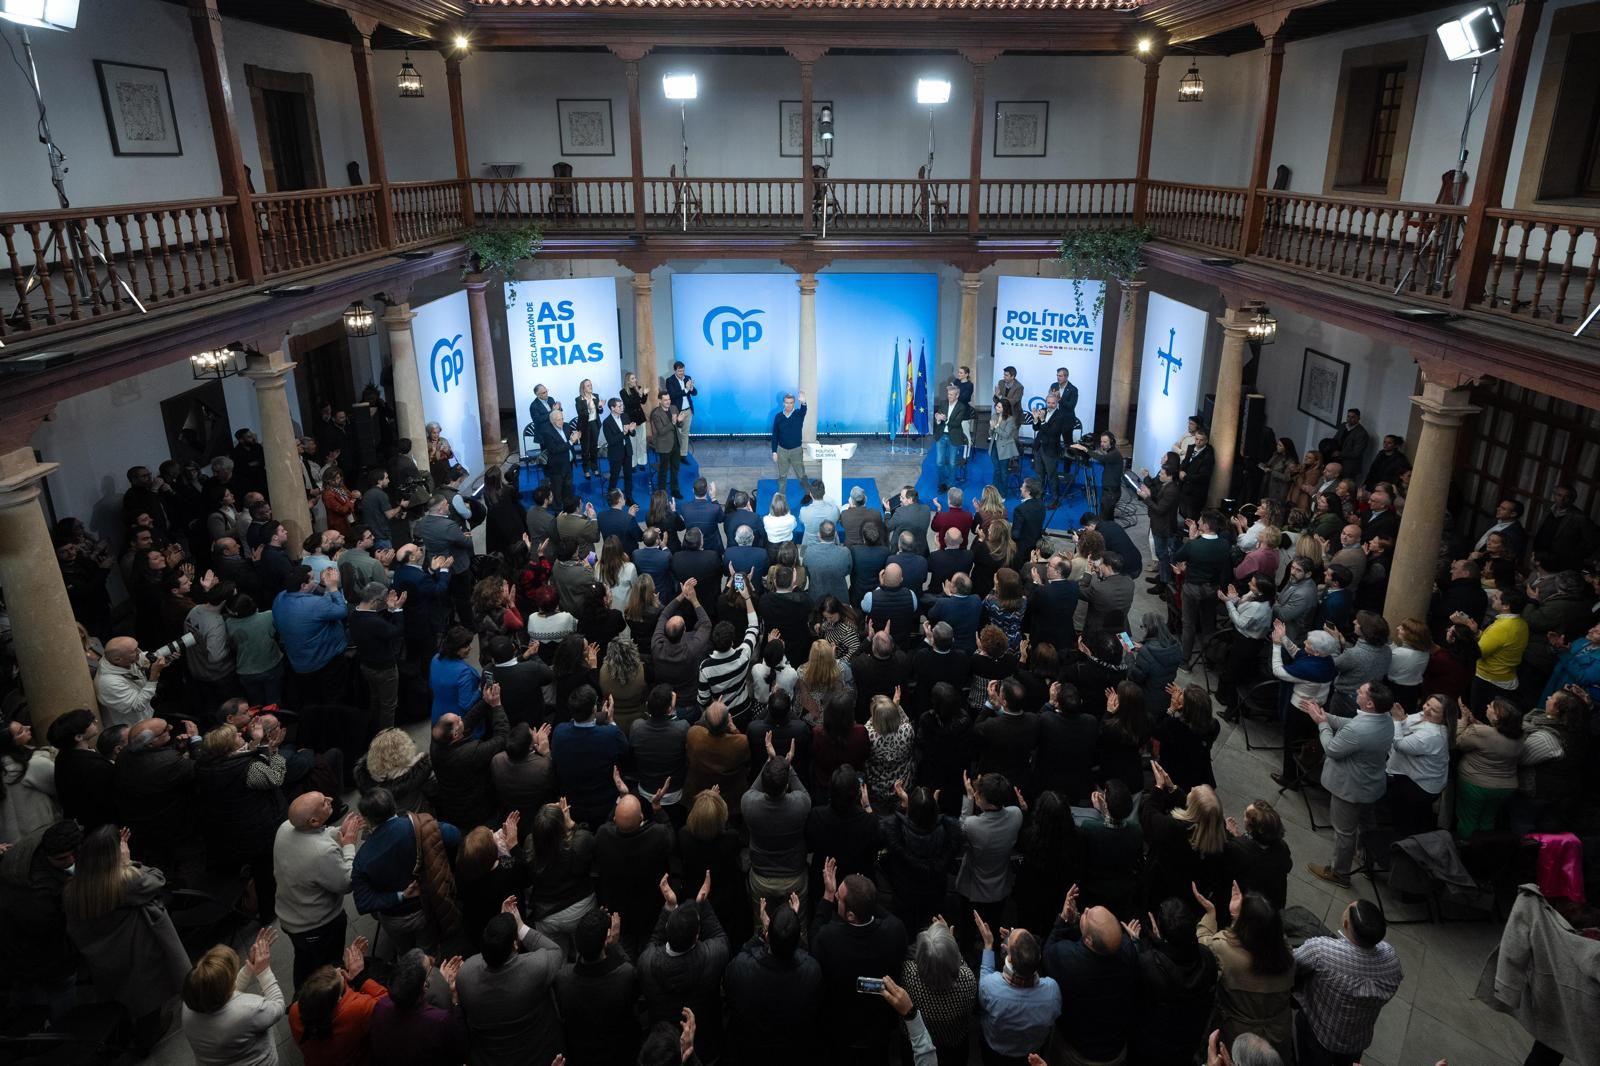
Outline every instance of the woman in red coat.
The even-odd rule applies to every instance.
[[[313,972],[299,989],[297,1001],[289,1008],[288,1017],[292,1035],[300,1049],[306,1066],[366,1066],[370,1062],[368,1037],[374,1010],[389,993],[383,986],[364,977],[365,958],[368,942],[365,937],[358,937],[345,949],[343,968],[325,966]]]

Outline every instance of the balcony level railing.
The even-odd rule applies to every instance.
[[[808,183],[796,178],[658,178],[546,178],[411,182],[162,203],[0,214],[0,342],[38,336],[97,320],[334,266],[461,235],[468,225],[535,220],[550,234],[872,237],[1049,238],[1068,230],[1145,223],[1160,239],[1306,276],[1568,331],[1596,305],[1596,225],[1588,218],[1492,208],[1474,220],[1469,208],[1134,179],[1019,181],[829,179]]]

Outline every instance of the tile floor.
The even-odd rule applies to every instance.
[[[1533,1043],[1512,1018],[1497,1013],[1472,998],[1481,967],[1499,940],[1498,923],[1460,923],[1393,926],[1388,937],[1401,955],[1406,977],[1397,996],[1383,1010],[1364,1066],[1434,1066],[1442,1059],[1461,1066],[1517,1066]],[[1330,929],[1338,927],[1340,914],[1353,895],[1311,877],[1303,864],[1330,861],[1332,830],[1312,831],[1303,801],[1292,795],[1280,796],[1268,776],[1278,765],[1278,752],[1247,751],[1240,728],[1225,723],[1212,756],[1225,809],[1238,817],[1253,798],[1268,798],[1282,814],[1296,863],[1289,885],[1289,902],[1319,914]],[[765,441],[700,440],[695,446],[706,476],[723,489],[773,475]],[[915,481],[923,456],[890,454],[884,441],[865,441],[850,472],[875,477],[884,488]],[[187,1066],[194,1061],[187,1044],[175,1029],[147,1061],[162,1066]],[[274,950],[274,971],[286,988],[291,974],[291,947],[282,937]],[[285,1065],[302,1061],[284,1023],[280,1023],[278,1051]],[[1141,511],[1128,531],[1148,557],[1147,528]],[[352,908],[352,932],[372,936],[373,921],[355,916]],[[1141,585],[1134,613],[1157,606]],[[1325,800],[1314,799],[1319,823],[1327,822]],[[1354,892],[1370,896],[1370,884],[1358,878]]]

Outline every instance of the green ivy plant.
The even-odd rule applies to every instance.
[[[1082,314],[1081,279],[1088,278],[1116,279],[1120,284],[1133,281],[1144,268],[1142,247],[1156,235],[1152,228],[1131,226],[1106,229],[1071,230],[1061,239],[1059,259],[1067,265],[1072,276],[1077,313]],[[1103,314],[1106,293],[1103,287],[1093,306],[1093,315],[1097,319]]]
[[[515,301],[514,270],[517,262],[534,256],[541,249],[543,239],[542,228],[536,221],[512,225],[489,225],[476,227],[465,235],[464,242],[469,252],[468,272],[478,273],[500,272],[506,280],[508,298]]]

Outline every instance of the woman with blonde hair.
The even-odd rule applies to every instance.
[[[129,832],[107,823],[88,833],[76,848],[74,874],[63,889],[62,900],[68,936],[81,954],[100,999],[122,1006],[132,1019],[134,1051],[147,1055],[169,1027],[173,1001],[183,987],[190,967],[188,955],[164,906],[166,879],[161,871],[132,861],[129,851]]]
[[[1193,885],[1214,902],[1226,902],[1230,878],[1225,851],[1228,837],[1223,809],[1212,786],[1201,784],[1190,788],[1186,798],[1159,762],[1152,762],[1156,785],[1147,792],[1139,814],[1147,849],[1145,898],[1156,900],[1182,895]]]
[[[1324,555],[1321,542],[1316,535],[1308,531],[1302,533],[1296,538],[1292,554],[1292,558],[1303,558],[1309,560],[1312,565],[1312,576],[1320,575],[1325,565]]]
[[[602,699],[609,698],[613,700],[613,721],[627,736],[631,731],[633,724],[645,714],[647,690],[645,668],[637,646],[632,640],[619,638],[609,642],[604,659],[598,671]]]
[[[997,519],[1004,520],[1006,515],[1005,501],[1002,493],[995,485],[991,484],[984,487],[974,509],[977,524],[980,532],[986,531],[991,522]]]
[[[796,520],[790,513],[786,495],[782,493],[774,493],[770,501],[768,514],[762,517],[763,528],[769,544],[775,548],[780,544],[792,542],[796,524]]]
[[[1426,623],[1418,618],[1405,618],[1396,625],[1392,637],[1390,660],[1387,679],[1396,701],[1409,714],[1417,710],[1417,705],[1423,686],[1423,678],[1437,646]]]
[[[234,949],[222,943],[208,950],[194,965],[183,982],[183,1030],[198,1066],[275,1066],[278,1060],[273,1028],[285,1015],[285,998],[271,969],[271,948],[278,931],[269,925],[258,933],[243,964]],[[262,990],[259,995],[244,991],[254,979]]]
[[[823,711],[830,697],[837,692],[848,691],[853,695],[855,688],[852,672],[847,662],[838,657],[832,644],[822,638],[813,641],[807,662],[799,668],[794,700],[803,709],[804,717],[814,725],[820,724]]]
[[[638,574],[631,584],[626,602],[622,608],[623,615],[635,644],[641,652],[648,647],[661,611],[661,605],[654,579],[650,574]]]
[[[1003,518],[996,518],[986,526],[983,537],[974,541],[972,579],[974,593],[981,598],[986,597],[993,588],[996,572],[1005,566],[1015,568],[1019,561],[1016,544],[1012,537],[1011,524]]]
[[[379,731],[370,742],[366,753],[355,765],[353,773],[357,786],[363,794],[377,788],[387,789],[393,796],[397,810],[412,813],[431,813],[436,787],[428,753],[418,750],[406,730],[394,727]]]
[[[903,712],[897,687],[894,699],[880,694],[873,698],[866,728],[870,749],[864,772],[871,799],[877,809],[894,810],[897,800],[895,785],[897,781],[910,781],[912,777],[915,733],[911,718]]]
[[[729,807],[719,789],[703,789],[695,796],[683,828],[677,836],[682,866],[682,880],[686,888],[696,890],[710,876],[711,890],[708,900],[718,916],[728,915],[727,931],[731,939],[746,940],[751,932],[752,913],[745,889],[746,877],[740,865],[742,843],[737,832],[729,826]]]

